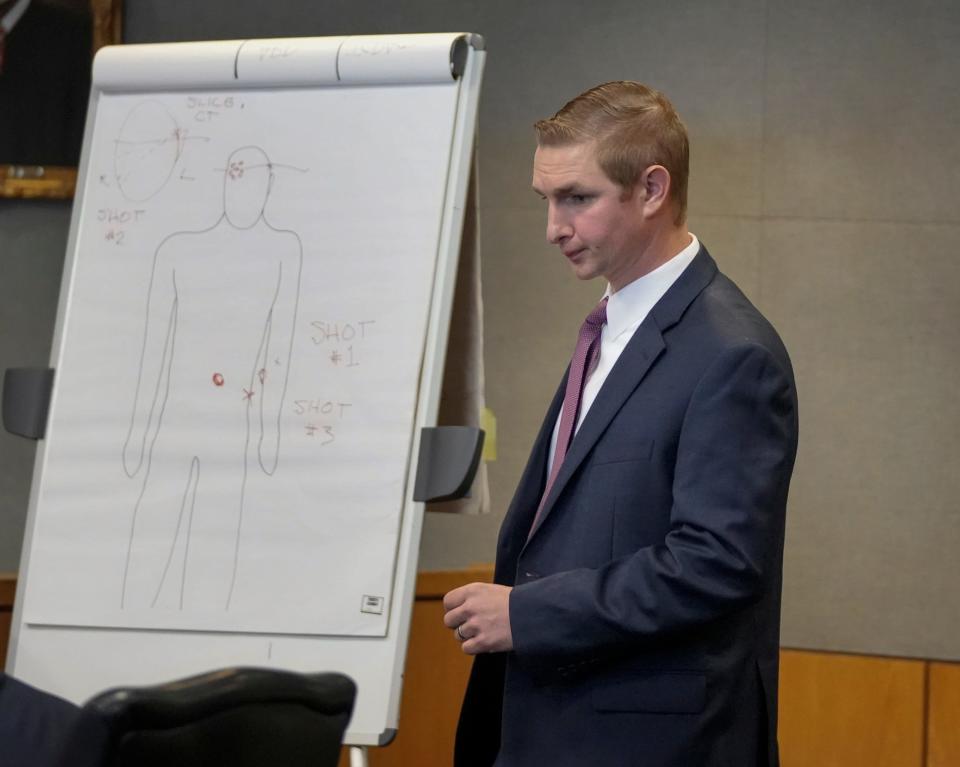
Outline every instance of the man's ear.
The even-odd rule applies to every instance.
[[[652,165],[644,170],[637,185],[637,190],[643,196],[643,211],[645,216],[651,217],[668,208],[672,181],[669,171],[663,165]]]

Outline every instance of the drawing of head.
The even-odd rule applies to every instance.
[[[162,104],[156,101],[145,101],[136,105],[128,114],[121,127],[115,143],[114,156],[114,173],[121,193],[130,201],[142,202],[150,198],[162,189],[172,174],[182,151],[183,134],[177,122]]]
[[[254,225],[262,215],[273,181],[273,167],[266,153],[257,146],[247,146],[236,150],[229,156],[224,172],[224,213],[230,224],[238,228],[248,228]]]

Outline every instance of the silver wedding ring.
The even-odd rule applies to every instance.
[[[459,624],[456,628],[456,634],[458,638],[461,642],[466,641],[466,639],[461,632],[461,627]]]

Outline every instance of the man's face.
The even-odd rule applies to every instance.
[[[558,245],[578,278],[584,280],[602,276],[609,281],[613,290],[619,289],[648,271],[644,266],[644,255],[650,240],[650,227],[643,217],[644,197],[641,184],[629,195],[603,173],[596,161],[594,141],[586,143],[539,147],[535,153],[533,173],[533,188],[548,204],[546,237],[549,242]]]

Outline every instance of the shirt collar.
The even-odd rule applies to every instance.
[[[607,309],[607,332],[612,340],[628,330],[634,330],[645,318],[649,312],[693,260],[701,247],[697,237],[691,233],[691,242],[682,250],[656,269],[638,278],[614,293],[611,293],[609,283],[604,295],[608,298]]]

